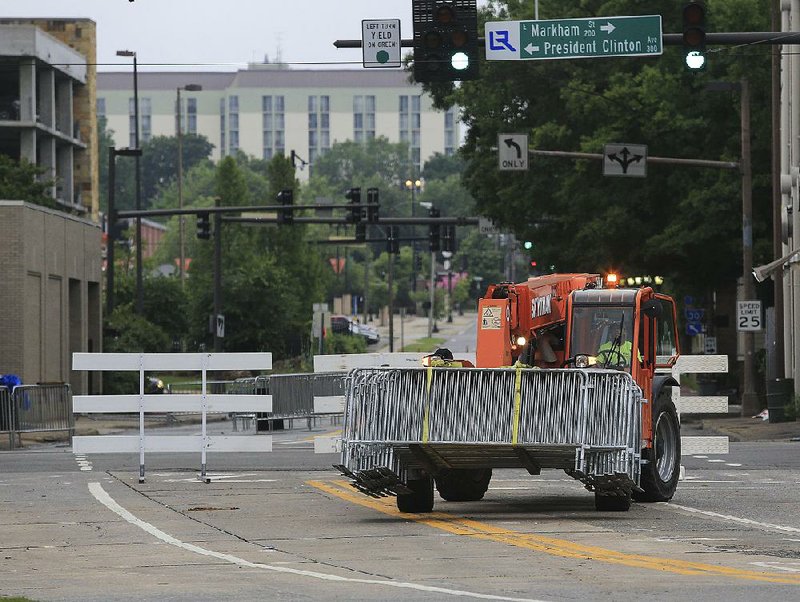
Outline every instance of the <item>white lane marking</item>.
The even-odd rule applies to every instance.
[[[193,544],[183,542],[152,525],[138,518],[116,502],[102,487],[97,481],[88,484],[90,492],[98,501],[129,523],[141,529],[156,538],[166,543],[193,553],[215,558],[240,566],[302,576],[327,581],[385,586],[390,587],[443,594],[454,596],[493,600],[501,600],[515,602],[544,602],[540,600],[485,594],[450,589],[407,582],[401,582],[373,579],[360,579],[319,572],[251,562],[232,555],[209,550]]]
[[[696,459],[706,459],[709,457],[706,455],[693,455],[692,457]]]
[[[78,454],[74,456],[74,457],[81,471],[92,471],[92,465],[91,463],[84,454]]]
[[[779,562],[752,562],[753,565],[769,569],[774,569],[796,573],[800,573],[800,562],[791,562],[787,563],[783,562]]]
[[[676,509],[695,514],[699,514],[735,523],[744,524],[767,529],[790,533],[800,533],[800,528],[760,522],[750,519],[703,510],[698,509],[669,502],[661,502],[657,505],[667,509]]]
[[[228,483],[251,483],[272,482],[276,482],[276,479],[227,479],[223,482]],[[188,477],[190,478],[172,479],[164,479],[163,482],[166,483],[181,483],[186,482],[190,483],[197,482],[198,477]],[[212,478],[208,480],[211,482],[215,482],[217,480]]]
[[[663,538],[656,538],[655,541],[660,542],[679,542],[684,541],[688,542],[697,541],[738,541],[738,538],[719,538],[697,537],[667,537]],[[639,541],[649,541],[644,539]]]
[[[725,463],[725,460],[723,459],[708,459],[710,460],[706,460],[710,463]]]
[[[739,463],[726,463],[726,466],[735,467],[740,467],[743,465]]]

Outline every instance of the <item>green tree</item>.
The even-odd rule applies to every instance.
[[[52,185],[52,181],[41,179],[41,176],[45,173],[44,169],[35,165],[24,159],[17,161],[6,155],[0,154],[0,199],[25,201],[35,204],[53,208],[56,201],[49,195],[48,190]]]
[[[738,96],[707,91],[706,84],[714,80],[737,81],[747,73],[753,93],[754,237],[769,240],[770,181],[769,47],[752,47],[734,52],[728,46],[710,54],[708,68],[701,74],[686,71],[681,50],[667,47],[661,57],[542,61],[484,62],[480,80],[465,82],[457,88],[450,85],[427,86],[440,106],[458,105],[469,129],[462,155],[468,166],[464,173],[465,186],[477,201],[477,210],[514,232],[519,240],[535,240],[540,263],[557,265],[560,271],[603,271],[615,268],[623,273],[659,273],[688,290],[705,290],[732,282],[741,271],[741,212],[740,175],[735,171],[651,164],[646,179],[602,177],[599,162],[534,156],[528,173],[498,172],[495,147],[499,132],[529,132],[532,148],[599,153],[604,143],[624,141],[646,143],[652,156],[736,160],[740,153]],[[625,14],[662,14],[665,32],[681,29],[680,5],[647,0],[540,1],[542,18],[596,17]],[[763,31],[768,29],[768,1],[719,0],[707,3],[716,31]],[[483,10],[484,19],[532,19],[531,3],[497,0]]]
[[[141,169],[142,173],[142,195],[145,207],[149,207],[152,201],[157,195],[158,191],[176,180],[178,171],[178,140],[176,136],[155,136],[142,145]],[[214,146],[205,136],[192,134],[183,134],[181,142],[184,174],[198,164],[210,162],[209,158]]]

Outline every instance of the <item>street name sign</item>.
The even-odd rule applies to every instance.
[[[759,331],[763,329],[761,306],[761,301],[757,300],[751,301],[737,301],[737,331]]]
[[[528,156],[529,138],[527,134],[498,134],[498,150],[499,170],[504,171],[513,171],[515,170],[524,171],[528,169]]]
[[[399,19],[384,19],[382,20],[362,20],[362,45],[363,67],[368,68],[401,68],[401,32]]]
[[[495,235],[500,233],[500,229],[496,226],[493,221],[487,218],[481,217],[479,219],[479,231],[481,235]]]
[[[647,145],[622,144],[615,143],[604,145],[603,172],[603,176],[613,176],[646,177]]]
[[[550,20],[489,22],[485,23],[486,60],[529,60],[661,55],[663,51],[661,15],[647,15],[643,16],[624,16]]]

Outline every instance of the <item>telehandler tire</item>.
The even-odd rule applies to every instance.
[[[398,494],[396,500],[398,511],[405,513],[427,513],[432,511],[434,502],[433,489],[433,479],[427,476],[419,479],[409,479],[405,485],[414,492],[409,494]]]
[[[643,464],[640,482],[643,492],[633,492],[634,499],[639,502],[662,502],[669,501],[674,495],[680,475],[681,442],[680,437],[680,425],[675,407],[671,399],[671,388],[667,387],[659,396],[654,405],[652,416],[653,447],[643,450],[643,457],[648,463]]]
[[[487,490],[492,474],[492,469],[448,469],[439,474],[435,479],[436,487],[440,495],[444,500],[453,502],[472,501],[477,501],[483,498]]]
[[[595,507],[597,511],[605,511],[622,512],[629,511],[631,504],[631,496],[618,496],[600,495],[599,493],[595,493]]]

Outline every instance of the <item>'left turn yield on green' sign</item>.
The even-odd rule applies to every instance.
[[[401,42],[400,19],[384,19],[382,20],[362,20],[362,44],[363,64],[364,68],[396,68],[401,67]]]

